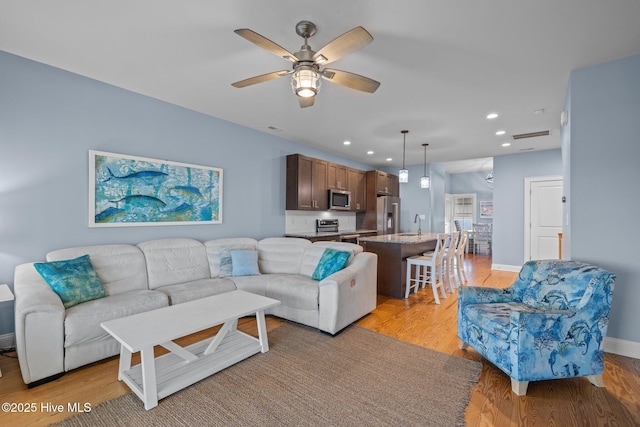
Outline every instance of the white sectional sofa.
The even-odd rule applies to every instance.
[[[375,254],[362,251],[360,246],[348,243],[310,241],[297,238],[269,238],[258,241],[250,238],[236,238],[212,240],[203,243],[192,239],[176,238],[149,241],[135,245],[99,245],[56,250],[46,255],[47,261],[67,260],[88,254],[95,270],[106,290],[107,296],[65,308],[60,298],[34,268],[34,263],[21,264],[16,268],[14,281],[16,344],[20,367],[25,384],[32,386],[47,381],[75,368],[118,354],[120,345],[99,326],[104,321],[238,289],[281,300],[281,304],[267,313],[334,334],[376,308],[377,280],[377,258]],[[260,275],[228,277],[228,253],[234,249],[253,249],[257,251]],[[319,281],[311,277],[326,248],[349,252],[351,256],[346,267]]]

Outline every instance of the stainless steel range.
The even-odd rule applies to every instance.
[[[337,233],[339,230],[339,219],[316,219],[316,231],[320,233],[321,232],[332,232]]]
[[[319,233],[325,232],[328,233],[339,233],[339,219],[316,219],[316,231]],[[347,234],[340,234],[339,241],[343,242],[347,242],[351,243],[358,244],[358,239],[360,235],[356,233],[351,233]]]

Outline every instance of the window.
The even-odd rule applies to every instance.
[[[450,194],[451,202],[451,211],[449,220],[451,232],[456,228],[452,225],[458,220],[462,229],[463,230],[471,231],[473,227],[472,224],[476,222],[476,194]]]

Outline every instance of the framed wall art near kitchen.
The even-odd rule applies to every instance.
[[[479,202],[480,206],[480,218],[492,218],[493,216],[493,201],[481,201]]]
[[[222,198],[223,170],[219,168],[111,153],[91,150],[89,154],[89,227],[172,225],[201,224],[222,224]]]

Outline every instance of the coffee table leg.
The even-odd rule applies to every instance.
[[[264,311],[257,311],[256,314],[257,327],[258,327],[259,340],[261,345],[261,353],[265,353],[269,351],[269,346],[268,342],[266,326],[265,317]]]
[[[119,364],[118,381],[122,381],[123,378],[122,373],[130,369],[131,365],[131,361],[132,353],[123,345],[121,345]]]
[[[156,407],[158,403],[157,390],[155,367],[155,361],[153,347],[148,348],[141,349],[141,361],[144,403],[145,409],[148,410]]]

